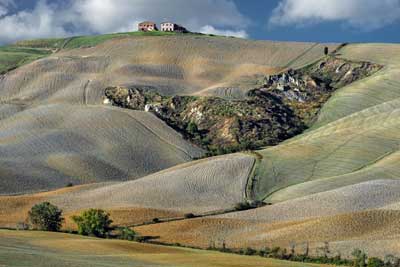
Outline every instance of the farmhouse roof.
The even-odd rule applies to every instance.
[[[157,24],[155,22],[149,21],[145,21],[140,23],[138,24]]]

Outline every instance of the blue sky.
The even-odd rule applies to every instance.
[[[283,3],[288,1],[268,0],[258,0],[252,1],[234,0],[241,13],[251,18],[254,24],[246,30],[252,38],[259,39],[298,41],[333,42],[400,42],[400,0],[389,1],[381,0],[362,0],[358,1],[348,0],[330,0],[326,1],[322,0],[309,1],[295,0],[298,3],[304,2],[304,8],[318,4],[312,15],[303,14],[303,19],[299,18],[291,24],[273,24],[269,23],[274,11],[277,7],[279,3]],[[367,9],[359,15],[355,12],[342,19],[338,14],[335,20],[335,12],[340,12],[339,5],[345,8],[350,8],[352,2],[356,10],[358,5]],[[392,20],[379,22],[369,21],[368,18],[378,16],[380,20],[388,14],[386,12],[390,13],[393,18]],[[328,8],[326,2],[333,3],[332,14],[327,14],[319,13],[319,8]],[[351,16],[357,19],[358,15],[365,19],[360,25],[352,23]],[[378,4],[382,8],[377,10],[371,2]],[[377,23],[376,28],[369,28],[367,25]],[[297,6],[297,14],[301,15],[301,9]],[[320,19],[316,19],[319,15]]]
[[[135,30],[137,22],[147,19],[159,22],[166,20],[172,20],[185,25],[191,30],[202,32],[264,40],[304,41],[325,42],[400,42],[400,0],[0,0],[0,44],[12,43],[18,40],[51,37],[108,33]]]

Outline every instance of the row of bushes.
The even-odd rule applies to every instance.
[[[278,247],[257,250],[249,247],[245,249],[235,250],[226,247],[225,242],[223,242],[222,247],[218,248],[214,244],[210,244],[208,249],[228,253],[234,253],[251,256],[255,255],[272,258],[302,262],[342,265],[358,267],[400,267],[400,259],[391,255],[386,256],[384,260],[374,257],[368,258],[366,253],[357,249],[352,252],[353,260],[342,259],[340,256],[328,257],[329,251],[329,246],[326,241],[323,251],[325,256],[316,257],[310,256],[307,249],[305,254],[299,255],[295,253],[294,246],[289,252],[285,249]],[[79,234],[84,235],[100,237],[110,237],[132,241],[145,242],[147,238],[138,236],[132,229],[125,227],[119,227],[115,228],[111,227],[112,220],[110,218],[109,214],[102,210],[98,209],[90,209],[77,216],[73,216],[72,219],[77,225]],[[62,210],[48,202],[43,202],[32,207],[28,214],[28,218],[35,229],[47,231],[60,231],[64,219],[62,216]],[[261,204],[257,202],[251,203],[247,202],[236,207],[237,210],[247,209]],[[194,218],[195,214],[186,214],[184,218]]]
[[[349,266],[358,267],[400,267],[400,259],[392,255],[387,255],[384,260],[376,257],[372,257],[368,258],[366,253],[356,248],[352,253],[353,258],[352,260],[344,259],[339,255],[330,258],[326,253],[324,256],[310,256],[308,253],[299,255],[294,253],[294,251],[287,252],[287,249],[283,249],[279,247],[270,248],[266,247],[264,249],[258,250],[249,247],[245,249],[240,249],[238,250],[227,248],[223,241],[222,247],[216,249],[215,245],[211,245],[206,249],[227,253],[233,253],[242,255],[266,257],[270,258],[300,262],[323,264],[328,264]]]

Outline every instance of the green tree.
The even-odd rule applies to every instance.
[[[112,221],[109,217],[109,214],[102,210],[98,209],[92,209],[85,211],[79,216],[72,216],[73,221],[77,224],[79,234],[100,237],[104,237],[109,232]]]
[[[364,267],[366,266],[367,256],[364,252],[358,249],[355,249],[352,253],[353,258],[354,256],[353,265],[355,267]]]
[[[394,256],[394,255],[389,254],[387,255],[386,255],[384,260],[385,264],[385,266],[394,267],[400,267],[400,259]]]
[[[48,202],[43,202],[32,207],[30,211],[28,212],[28,216],[29,220],[36,229],[46,231],[59,231],[61,227],[63,221],[62,212],[58,207]]]
[[[327,55],[328,55],[329,51],[329,49],[330,48],[326,47],[324,49],[324,54]]]
[[[384,261],[380,259],[375,257],[372,257],[368,259],[367,267],[384,267]]]
[[[127,227],[123,227],[123,228],[116,229],[118,230],[118,238],[120,239],[132,241],[135,240],[136,236],[136,232],[133,230]]]
[[[198,128],[195,122],[191,121],[190,122],[187,127],[187,131],[191,134],[193,135],[198,132]]]

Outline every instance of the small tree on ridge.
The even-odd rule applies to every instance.
[[[85,211],[79,216],[72,216],[73,221],[77,224],[78,228],[78,233],[84,235],[94,236],[99,237],[105,237],[108,232],[109,232],[112,221],[109,217],[109,214],[102,210],[98,209],[90,209]]]
[[[63,220],[62,215],[62,211],[56,206],[48,202],[43,202],[32,207],[32,209],[28,212],[28,216],[29,220],[36,229],[46,231],[59,231],[61,227]]]

